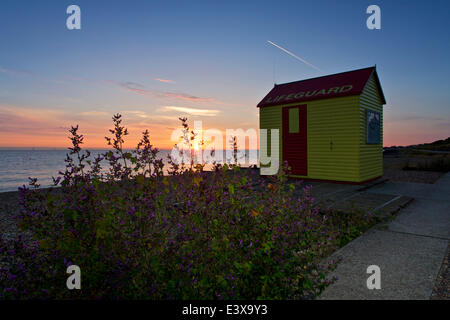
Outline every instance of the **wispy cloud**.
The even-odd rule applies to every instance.
[[[130,115],[135,116],[139,118],[149,118],[149,115],[146,113],[142,111],[138,110],[126,110],[121,112],[124,116],[126,115]]]
[[[160,82],[167,83],[175,83],[175,81],[166,79],[159,78],[155,78],[155,80]]]
[[[13,106],[4,106],[0,105],[0,124],[1,146],[20,146],[24,144],[31,144],[34,142],[40,143],[45,140],[49,140],[56,137],[63,137],[59,140],[64,140],[68,128],[61,126],[61,121],[64,117],[63,112],[57,110],[43,109],[38,110]],[[50,123],[48,119],[53,119]]]
[[[439,117],[433,116],[414,114],[409,114],[401,115],[397,114],[398,115],[387,115],[386,114],[385,119],[390,122],[397,122],[414,121],[421,122],[425,121],[428,122],[432,122],[436,124],[439,123],[444,123],[448,124],[450,121],[450,117],[446,116],[443,115]]]
[[[139,83],[129,81],[127,82],[123,82],[122,85],[128,87],[144,88],[144,85],[143,85]]]
[[[91,111],[89,111],[81,112],[81,115],[86,116],[108,116],[111,114],[105,111],[101,111],[93,110]]]
[[[15,69],[11,68],[7,68],[0,66],[0,74],[2,73],[15,76],[23,76],[28,77],[32,79],[51,84],[56,84],[60,85],[63,84],[67,84],[67,82],[62,80],[56,79],[52,79],[33,72],[25,70]]]
[[[267,42],[283,51],[288,54],[300,61],[313,68],[321,72],[323,72],[322,70],[310,63],[304,59],[298,56],[284,48],[280,46],[269,40]]]
[[[0,67],[0,73],[5,73],[15,75],[34,75],[31,72],[23,70],[19,70],[15,69],[5,68],[1,66]]]
[[[189,101],[194,102],[217,102],[217,101],[211,98],[207,97],[200,97],[191,95],[186,93],[166,92],[163,92],[159,93],[159,96],[165,98],[173,98],[173,99]]]
[[[75,113],[62,109],[36,108],[27,108],[19,106],[0,105],[0,132],[14,132],[18,134],[32,134],[38,136],[55,135],[65,131],[73,124],[79,122],[88,123],[91,128],[97,128],[101,122],[106,123],[110,122],[109,117],[106,117],[108,113],[95,110]],[[53,120],[49,122],[49,119]]]
[[[220,114],[220,110],[208,109],[190,108],[186,107],[172,106],[165,106],[161,108],[160,107],[159,111],[172,111],[184,113],[196,116],[216,116],[219,112]]]
[[[430,128],[427,130],[438,129],[446,129],[450,128],[450,117],[443,115],[439,117],[433,116],[422,115],[412,114],[406,115],[385,115],[384,119],[387,125],[403,125],[413,127],[423,126],[427,126]]]
[[[179,101],[199,102],[201,103],[205,102],[214,103],[221,103],[213,98],[207,97],[201,97],[181,92],[172,92],[152,90],[148,89],[144,89],[143,85],[133,82],[117,82],[108,80],[107,83],[112,83],[121,87],[131,92],[141,95],[162,99],[171,99]]]
[[[85,136],[83,147],[90,148],[103,148],[107,147],[104,137],[112,126],[111,117],[116,111],[107,112],[102,110],[95,110],[76,113],[70,110],[41,108],[29,108],[13,105],[0,105],[0,147],[68,147],[71,142],[67,139],[69,126],[79,124],[81,133]],[[126,140],[126,147],[135,147],[145,129],[150,129],[152,142],[160,148],[170,148],[174,144],[170,141],[171,131],[170,127],[175,127],[179,124],[178,116],[156,115],[135,109],[121,112],[124,117],[124,124],[129,130],[130,134]]]

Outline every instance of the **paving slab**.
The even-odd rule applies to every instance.
[[[413,198],[406,196],[396,196],[387,202],[380,205],[376,207],[373,211],[374,214],[380,217],[389,217],[397,213],[401,210],[406,207],[415,200]]]
[[[401,232],[421,235],[438,238],[450,239],[450,201],[440,201],[434,200],[431,202],[425,199],[416,199],[414,203],[402,210],[401,214],[389,224],[389,230],[397,232]]]
[[[354,208],[358,208],[362,210],[367,212],[371,212],[397,197],[396,195],[382,194],[376,194],[365,192],[353,192],[353,195],[346,198],[342,198],[330,206],[330,208],[341,210],[350,210]]]
[[[417,183],[404,183],[390,182],[368,189],[368,193],[398,196],[405,198],[416,198],[413,202],[399,213],[395,219],[387,223],[377,225],[333,254],[331,258],[343,257],[343,261],[335,271],[338,281],[326,289],[318,299],[429,299],[430,297],[450,239],[450,173],[447,173],[433,185]],[[366,282],[369,275],[366,271],[369,265],[378,265],[381,270],[381,290],[368,290]]]
[[[364,300],[381,299],[396,300],[429,299],[431,295],[434,285],[448,242],[445,240],[392,232],[385,230],[372,229],[333,254],[333,259],[342,256],[344,260],[335,271],[338,280],[324,291],[318,299],[325,300]],[[368,277],[367,268],[371,265],[376,265],[380,267],[381,275],[381,290],[368,290],[366,282]]]
[[[450,179],[447,174],[443,176],[434,184],[421,183],[405,182],[390,182],[372,187],[368,192],[386,194],[392,194],[409,196],[417,199],[440,200],[450,200]]]

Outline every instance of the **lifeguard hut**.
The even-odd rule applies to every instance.
[[[260,118],[260,128],[269,131],[268,144],[260,146],[260,152],[270,153],[270,129],[278,129],[280,134],[278,143],[280,164],[286,160],[291,168],[292,176],[305,179],[335,181],[353,183],[363,183],[380,177],[383,173],[382,143],[383,139],[383,106],[386,102],[375,67],[367,68],[277,85],[266,95],[258,105]]]

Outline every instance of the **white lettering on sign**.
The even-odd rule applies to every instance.
[[[349,85],[344,85],[340,87],[333,87],[328,89],[322,88],[324,89],[319,89],[312,91],[310,90],[305,92],[303,91],[295,93],[291,93],[286,95],[281,95],[274,97],[270,97],[263,102],[266,103],[273,103],[283,101],[297,100],[303,98],[308,98],[320,96],[326,96],[330,94],[335,94],[344,93],[349,91],[353,89],[353,87],[350,83]]]

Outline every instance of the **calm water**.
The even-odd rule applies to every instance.
[[[66,150],[12,150],[0,149],[0,192],[11,191],[15,191],[24,184],[28,185],[28,177],[38,178],[38,183],[43,187],[50,186],[52,182],[52,176],[57,177],[59,171],[64,171],[65,167],[64,160],[68,151]],[[241,165],[246,166],[258,163],[257,155],[255,156],[250,153],[250,157],[247,153],[247,161]],[[165,164],[170,150],[161,150],[158,157],[163,159]],[[106,152],[104,150],[90,150],[92,160],[95,155]],[[103,160],[104,167],[107,167],[107,162]],[[226,159],[225,153],[223,159]]]

